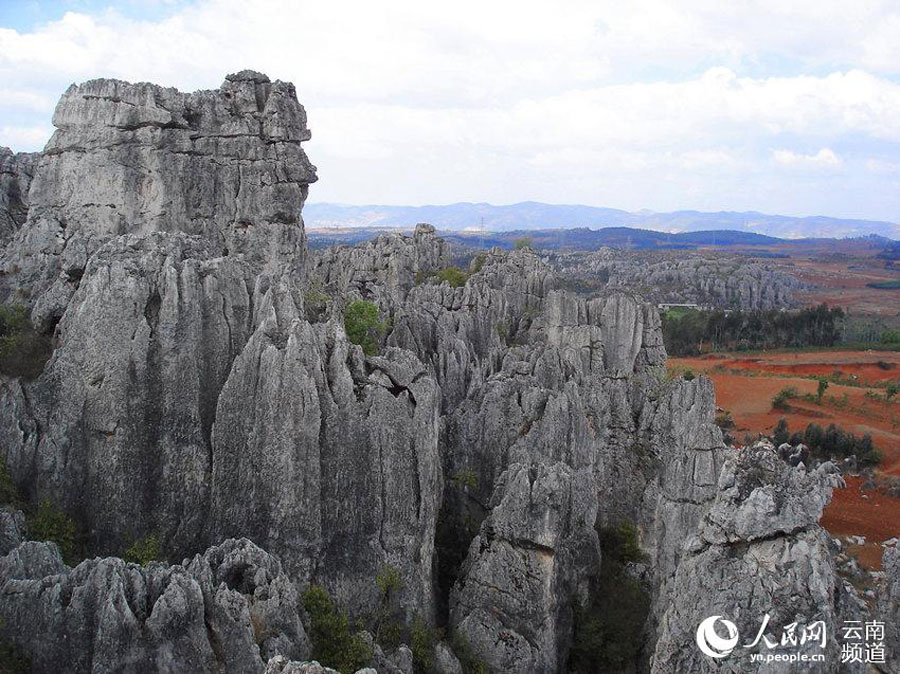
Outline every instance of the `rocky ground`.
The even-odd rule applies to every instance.
[[[228,76],[220,89],[186,94],[153,85],[97,80],[68,89],[53,116],[57,130],[40,157],[4,154],[3,206],[10,235],[1,256],[0,300],[25,307],[37,331],[52,338],[53,353],[36,378],[4,376],[0,388],[0,449],[17,495],[0,518],[0,638],[37,672],[320,672],[312,657],[348,672],[789,671],[736,653],[723,662],[701,655],[695,643],[696,624],[710,614],[728,615],[745,635],[767,611],[775,634],[793,621],[824,621],[831,635],[865,608],[896,624],[900,583],[894,552],[887,551],[880,603],[868,608],[839,577],[835,547],[817,522],[839,477],[832,466],[790,466],[765,442],[739,452],[722,443],[710,380],[668,377],[657,308],[631,292],[611,288],[588,300],[566,291],[558,274],[531,250],[490,251],[460,276],[448,276],[452,252],[428,224],[351,248],[308,252],[300,212],[316,171],[300,146],[310,135],[293,86],[248,71]],[[84,561],[38,536],[35,515],[53,506],[84,533]],[[125,562],[121,556],[148,539],[159,542],[158,561]],[[841,663],[833,642],[812,672],[862,671]],[[893,663],[900,651],[895,629],[887,644]],[[363,330],[348,317],[372,313]]]

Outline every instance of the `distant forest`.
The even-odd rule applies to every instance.
[[[840,307],[830,308],[824,304],[814,307],[796,311],[722,311],[670,310],[663,315],[662,322],[664,341],[668,354],[678,356],[688,356],[710,351],[797,347],[823,347],[834,346],[841,339],[841,325],[845,314]]]

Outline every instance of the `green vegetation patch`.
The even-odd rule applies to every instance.
[[[452,266],[441,270],[435,274],[440,282],[447,282],[454,288],[464,286],[470,275],[456,266]]]
[[[744,351],[758,349],[825,347],[834,346],[841,338],[844,313],[841,308],[830,308],[824,304],[817,307],[793,311],[768,310],[764,311],[700,311],[687,308],[673,308],[662,314],[663,341],[669,355],[684,356],[696,355],[705,351]]]
[[[86,550],[86,536],[76,521],[57,506],[49,499],[44,499],[33,513],[26,516],[26,528],[30,538],[37,541],[50,541],[56,543],[66,564],[73,566],[85,558]]]
[[[159,537],[156,533],[151,533],[143,537],[137,539],[124,553],[123,558],[126,562],[130,562],[142,565],[145,565],[152,561],[160,561],[163,557],[161,543]]]
[[[322,586],[312,585],[302,595],[303,606],[309,617],[309,635],[313,645],[312,658],[324,665],[335,669],[344,674],[350,674],[366,666],[372,656],[372,648],[358,635],[352,632],[347,614],[336,607],[327,591]]]
[[[641,583],[626,572],[627,565],[643,558],[638,542],[637,529],[632,523],[624,522],[615,527],[598,529],[602,554],[601,570],[591,589],[588,605],[576,609],[573,642],[569,659],[569,672],[600,674],[634,671],[643,642],[642,633],[650,608],[650,596]]]
[[[900,289],[900,279],[893,280],[868,283],[866,287],[877,289]]]
[[[860,465],[877,465],[882,460],[882,455],[874,446],[872,438],[869,434],[858,436],[832,423],[824,429],[819,425],[811,423],[801,432],[791,433],[786,419],[780,418],[772,436],[776,445],[787,443],[795,446],[802,443],[808,447],[813,455],[821,459],[844,458],[855,455]]]
[[[19,306],[0,305],[0,373],[32,379],[39,375],[52,354],[52,339],[36,331],[31,322],[24,307]]]
[[[350,342],[361,347],[366,355],[377,355],[381,339],[387,328],[386,324],[380,320],[380,314],[377,306],[371,302],[359,300],[351,303],[344,312],[344,323],[345,331]]]

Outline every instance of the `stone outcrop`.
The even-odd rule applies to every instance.
[[[566,672],[578,610],[588,605],[604,562],[598,531],[631,523],[646,561],[640,578],[653,599],[639,666],[656,672],[704,670],[691,640],[702,611],[734,612],[742,631],[764,604],[777,607],[776,626],[786,624],[788,606],[819,611],[832,626],[840,593],[826,539],[816,524],[832,477],[825,468],[790,467],[769,447],[732,453],[713,422],[715,403],[710,381],[667,378],[659,312],[629,290],[609,290],[587,300],[568,293],[552,267],[530,250],[486,252],[462,284],[439,281],[453,253],[428,224],[358,246],[307,253],[300,210],[315,172],[299,145],[310,136],[292,86],[245,70],[214,91],[185,94],[153,85],[97,80],[69,89],[56,109],[56,132],[34,168],[26,215],[3,251],[0,295],[25,299],[39,328],[54,336],[55,353],[36,380],[0,377],[0,450],[20,494],[29,506],[48,499],[83,525],[93,552],[112,556],[152,532],[173,564],[130,565],[113,556],[65,568],[53,543],[26,541],[21,513],[0,510],[0,632],[35,657],[36,671],[113,671],[118,661],[165,671],[327,671],[309,657],[297,592],[317,582],[367,630],[385,600],[375,578],[386,569],[395,574],[398,629],[407,636],[414,612],[468,645],[458,660],[442,642],[433,653],[441,671],[460,672],[462,660],[481,661],[499,671]],[[351,302],[372,302],[379,315],[368,351],[348,341],[343,316]],[[372,643],[373,667],[384,674],[412,671],[412,650]]]
[[[56,130],[35,169],[28,200],[28,219],[0,261],[6,274],[2,289],[6,294],[25,287],[37,322],[45,323],[61,316],[93,254],[109,240],[120,235],[177,232],[202,236],[218,255],[243,255],[261,267],[303,262],[305,242],[300,211],[316,172],[299,145],[310,137],[303,107],[298,103],[294,87],[248,70],[229,76],[218,90],[184,93],[160,86],[101,79],[70,87],[58,103],[53,119]]]
[[[771,642],[780,643],[783,628],[796,621],[802,627],[822,620],[830,637],[824,650],[820,642],[798,645],[792,652],[825,653],[825,662],[768,664],[764,671],[838,672],[840,661],[835,635],[839,634],[842,590],[829,549],[830,538],[817,523],[834,487],[842,481],[834,465],[824,464],[813,471],[785,464],[772,445],[764,442],[730,454],[721,472],[716,497],[704,515],[697,534],[686,540],[677,569],[669,605],[663,616],[650,672],[742,672],[752,668],[750,653],[769,653],[764,641],[748,649],[743,645],[753,642],[767,614],[770,618],[766,633]],[[718,660],[703,655],[695,644],[695,632],[701,621],[712,616],[722,616],[736,624],[741,640],[728,659]]]
[[[585,570],[599,566],[600,553],[596,534],[591,523],[596,516],[596,499],[590,470],[576,471],[563,463],[526,465],[517,463],[510,466],[499,479],[490,513],[472,543],[453,598],[451,618],[454,628],[494,671],[559,671],[565,668],[565,659],[571,635],[573,602],[585,578]]]
[[[8,148],[0,146],[0,246],[5,245],[16,233],[25,221],[27,217],[29,205],[29,191],[39,155],[35,153],[14,153]]]
[[[309,643],[300,620],[297,591],[277,560],[245,539],[227,541],[175,567],[155,562],[143,567],[112,558],[86,560],[73,569],[65,566],[54,543],[25,542],[0,560],[0,634],[13,634],[32,656],[34,671],[110,672],[131,671],[178,672],[263,671],[265,660],[280,655],[300,660],[309,655]]]
[[[882,670],[891,674],[900,674],[900,549],[895,545],[886,547],[883,555],[882,566],[884,577],[884,587],[879,595],[876,610],[876,618],[884,623],[885,631],[886,663]]]
[[[550,256],[550,262],[565,279],[613,289],[638,289],[654,303],[690,303],[711,308],[753,310],[779,309],[793,306],[793,292],[807,287],[803,281],[785,271],[784,267],[748,256],[723,253],[684,254],[652,251],[623,251],[606,248],[595,252],[556,253]]]

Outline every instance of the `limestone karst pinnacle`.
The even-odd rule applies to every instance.
[[[305,255],[305,237],[300,213],[310,185],[316,180],[315,170],[300,145],[310,138],[304,107],[298,102],[293,85],[247,70],[228,76],[219,89],[186,93],[152,84],[99,79],[72,86],[61,97],[52,119],[56,130],[35,165],[28,195],[28,222],[20,228],[0,261],[4,271],[0,292],[8,298],[18,291],[19,299],[33,308],[39,323],[60,318],[91,256],[112,238],[128,234],[143,236],[153,232],[179,232],[202,237],[215,255],[244,255],[250,262],[269,267],[285,262],[301,265]]]
[[[14,232],[2,252],[4,300],[26,304],[39,328],[53,335],[55,350],[39,378],[0,378],[0,453],[27,504],[51,501],[83,526],[92,558],[67,568],[53,543],[28,541],[21,514],[9,509],[0,518],[0,636],[28,652],[37,672],[195,671],[318,671],[289,661],[311,657],[310,616],[297,608],[301,592],[318,583],[367,630],[368,666],[385,673],[412,672],[412,651],[385,636],[385,576],[391,579],[390,609],[403,642],[417,621],[451,635],[434,653],[443,673],[462,671],[456,655],[496,671],[566,672],[580,614],[593,603],[605,558],[599,533],[630,523],[643,561],[629,570],[650,605],[634,666],[641,671],[674,671],[668,663],[693,662],[690,627],[678,623],[708,586],[689,569],[704,569],[710,557],[752,550],[766,564],[767,543],[797,552],[792,559],[813,566],[793,568],[790,588],[777,592],[748,580],[749,552],[726,568],[736,598],[770,601],[783,621],[794,605],[823,601],[833,623],[845,609],[816,516],[831,489],[823,473],[778,464],[758,475],[754,468],[778,459],[765,447],[753,447],[749,463],[722,442],[710,381],[667,378],[658,311],[635,294],[617,291],[586,299],[565,291],[548,265],[533,250],[488,251],[458,288],[433,277],[451,264],[451,247],[428,225],[356,246],[307,252],[300,212],[315,171],[300,146],[310,135],[293,86],[244,70],[215,90],[185,94],[155,85],[96,80],[69,88],[56,108],[54,136],[37,159],[3,154],[4,223]],[[368,354],[347,339],[342,312],[352,301],[372,302],[381,316],[378,353]],[[167,560],[136,566],[119,559],[129,545],[153,535]],[[760,527],[758,502],[776,492],[780,508]]]

